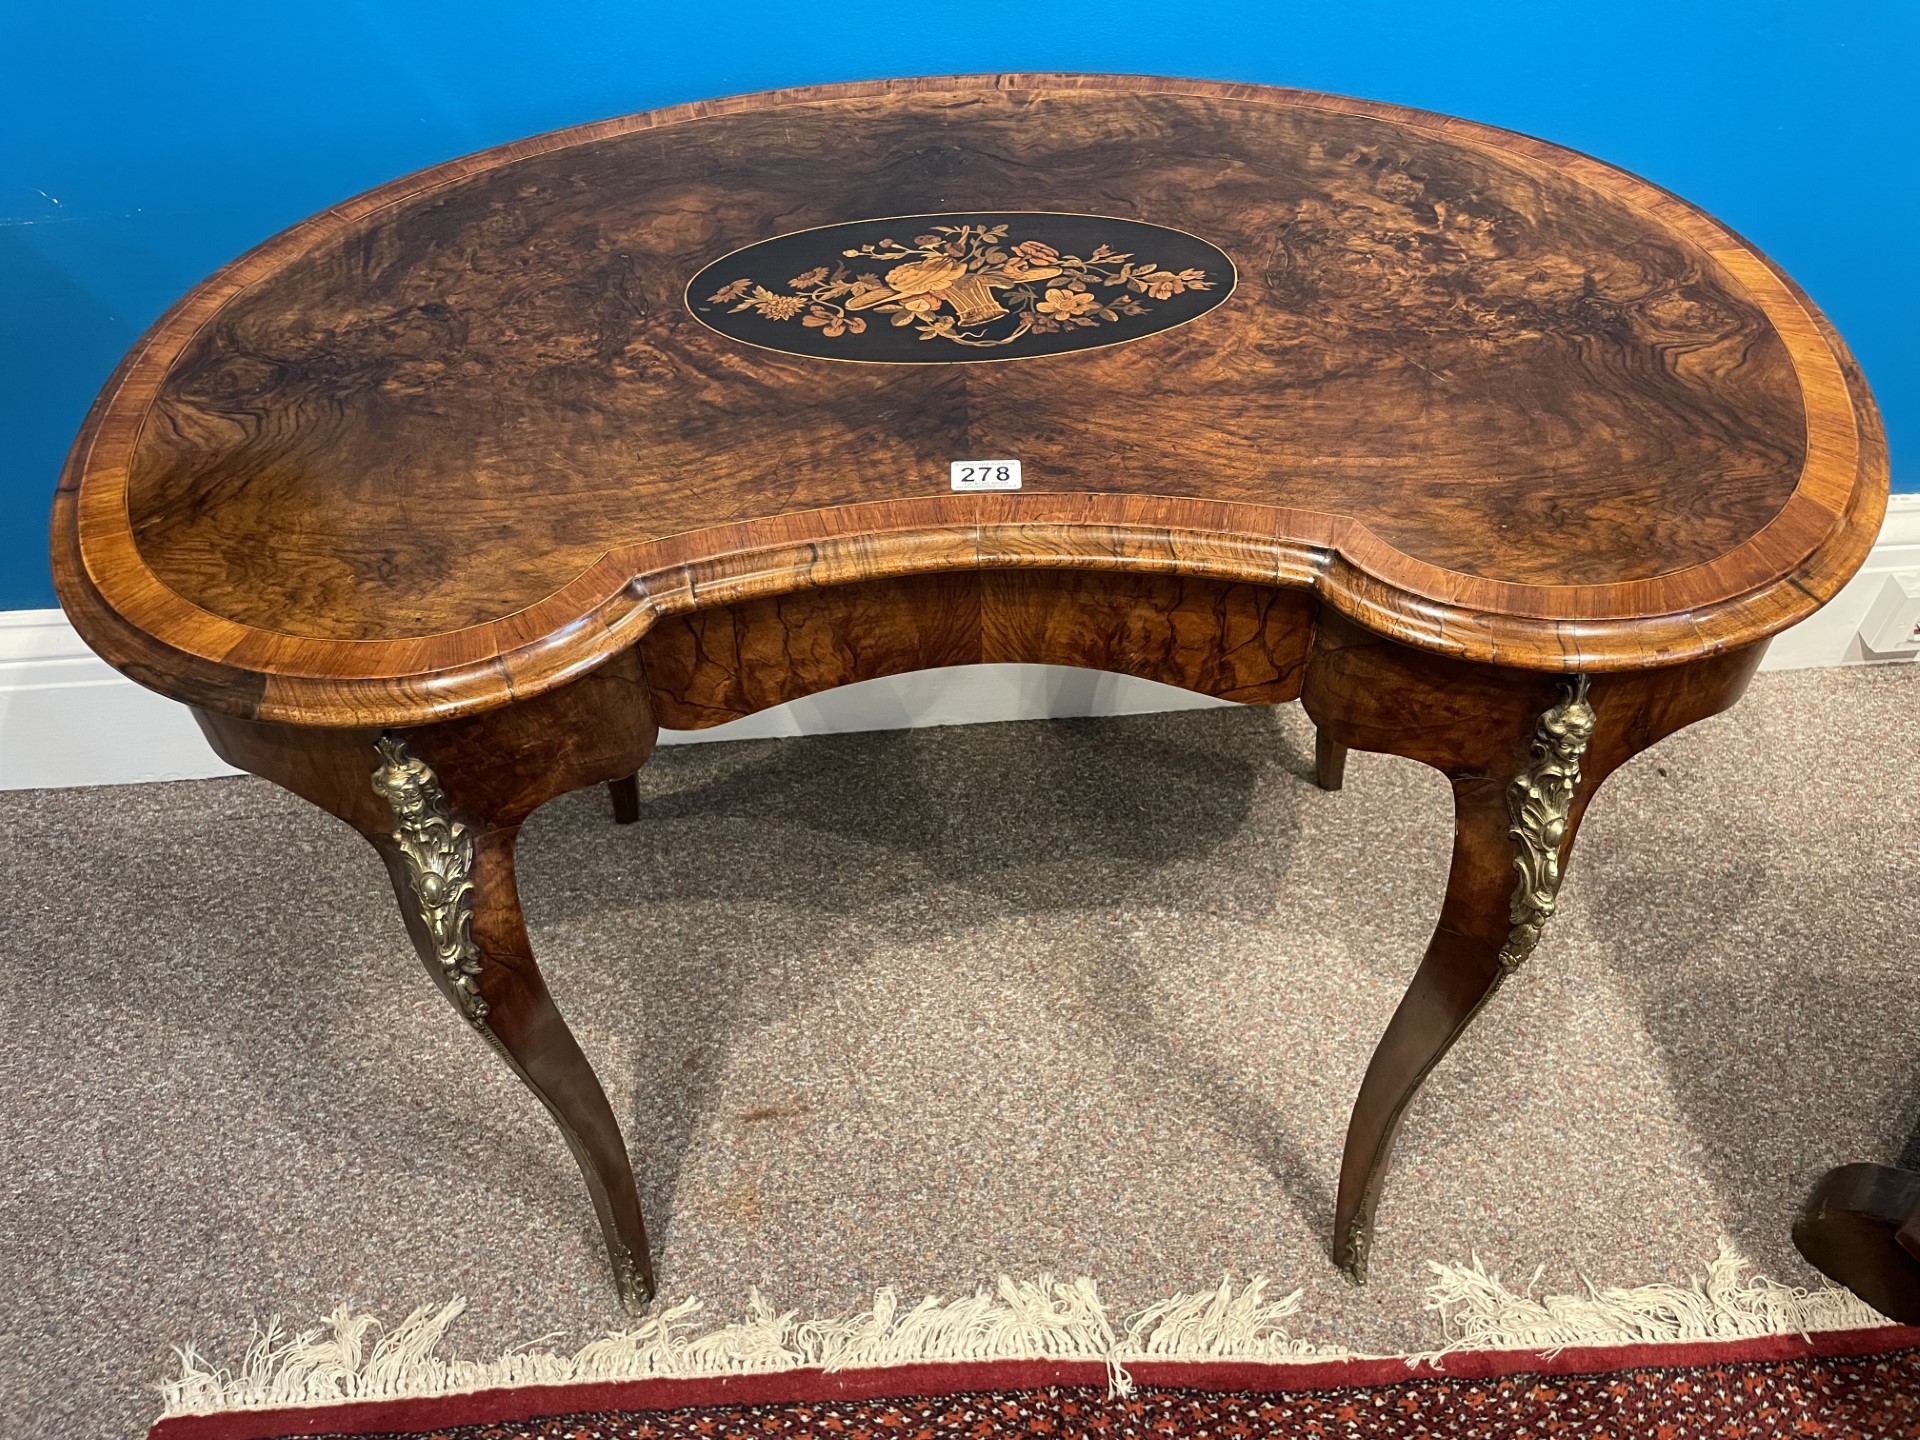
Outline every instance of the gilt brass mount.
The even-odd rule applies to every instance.
[[[375,743],[381,762],[372,775],[373,790],[389,804],[397,823],[392,834],[405,863],[412,893],[431,941],[433,956],[445,978],[449,995],[470,1023],[484,1031],[489,1008],[475,981],[483,966],[472,936],[474,842],[466,825],[452,816],[446,797],[432,769],[409,751],[403,739],[386,734]]]
[[[1498,957],[1501,965],[1509,973],[1520,967],[1536,947],[1545,923],[1555,912],[1561,877],[1561,858],[1572,802],[1580,782],[1580,767],[1595,721],[1595,713],[1587,699],[1588,677],[1580,674],[1566,690],[1562,700],[1539,719],[1533,742],[1531,763],[1509,785],[1510,836],[1516,849],[1513,865],[1519,877],[1510,906],[1512,930]]]

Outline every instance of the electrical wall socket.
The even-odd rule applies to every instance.
[[[1888,574],[1878,594],[1872,602],[1859,632],[1860,641],[1866,649],[1878,655],[1892,655],[1920,652],[1920,571],[1901,571]]]

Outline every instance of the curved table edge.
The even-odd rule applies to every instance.
[[[77,562],[76,498],[64,491],[55,507],[56,542],[82,582],[62,591],[77,630],[110,664],[148,687],[195,705],[248,718],[312,725],[412,725],[456,718],[534,697],[580,676],[638,641],[658,618],[754,599],[913,574],[1026,568],[1189,574],[1237,583],[1316,591],[1324,603],[1385,638],[1467,661],[1557,673],[1622,671],[1675,665],[1762,640],[1815,612],[1856,570],[1876,537],[1886,495],[1884,483],[1859,487],[1839,537],[1767,587],[1717,604],[1667,615],[1571,621],[1478,611],[1407,593],[1350,559],[1346,551],[1369,537],[1356,522],[1293,511],[1319,521],[1320,538],[1168,523],[1111,523],[1090,513],[1073,524],[1009,515],[967,523],[791,533],[792,522],[913,504],[883,501],[706,531],[608,553],[573,582],[529,609],[469,630],[405,641],[304,640],[242,626],[172,598],[174,615],[209,641],[190,650],[169,644],[118,612]],[[699,554],[697,543],[720,539],[728,528],[737,532],[725,549]],[[1047,497],[1086,502],[1091,511],[1115,496]]]

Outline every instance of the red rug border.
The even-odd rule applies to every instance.
[[[514,1387],[449,1395],[170,1417],[154,1423],[147,1440],[271,1440],[300,1435],[365,1435],[428,1430],[491,1422],[521,1422],[571,1413],[933,1396],[1062,1385],[1106,1387],[1106,1366],[1096,1361],[1028,1360],[925,1363],[829,1373],[816,1368],[693,1379],[653,1379]],[[1410,1368],[1405,1358],[1269,1362],[1172,1360],[1129,1362],[1125,1368],[1140,1386],[1246,1392],[1377,1386],[1408,1380],[1479,1380],[1521,1375],[1566,1375],[1808,1358],[1858,1357],[1920,1348],[1920,1326],[1880,1327],[1711,1341],[1565,1349],[1550,1358],[1528,1349],[1456,1352],[1443,1358],[1441,1370],[1425,1364]]]

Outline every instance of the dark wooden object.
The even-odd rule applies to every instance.
[[[427,969],[554,1113],[587,1178],[629,1308],[651,1294],[645,1237],[618,1128],[534,966],[512,878],[513,836],[532,808],[567,789],[608,783],[617,820],[639,816],[633,779],[661,726],[706,727],[834,685],[923,667],[1008,660],[1097,666],[1254,704],[1302,698],[1319,731],[1317,780],[1337,789],[1349,747],[1412,756],[1448,775],[1457,808],[1453,865],[1436,932],[1366,1076],[1349,1132],[1334,1229],[1338,1260],[1359,1279],[1390,1140],[1422,1079],[1539,936],[1578,820],[1604,776],[1644,746],[1736,700],[1771,634],[1813,612],[1854,572],[1879,528],[1886,450],[1865,384],[1831,328],[1766,258],[1685,202],[1596,161],[1512,133],[1385,105],[1247,86],[1079,75],[863,83],[703,103],[579,128],[452,162],[346,203],[265,244],[192,291],[130,354],[87,419],[57,494],[52,545],[61,598],[86,639],[123,672],[193,706],[219,753],[349,821],[382,850]],[[1026,466],[1020,493],[953,493],[949,462],[1012,458]],[[822,245],[804,275],[757,268]],[[372,788],[379,766],[405,765],[410,787]]]
[[[1816,1185],[1793,1228],[1793,1240],[1804,1257],[1830,1279],[1844,1285],[1885,1316],[1907,1325],[1920,1325],[1920,1173],[1872,1163],[1855,1163],[1831,1169]]]
[[[1315,778],[1320,788],[1329,791],[1338,791],[1343,787],[1347,752],[1347,748],[1333,739],[1326,731],[1316,731]]]
[[[640,816],[640,799],[636,774],[609,782],[609,789],[614,819],[617,824],[635,824]]]

